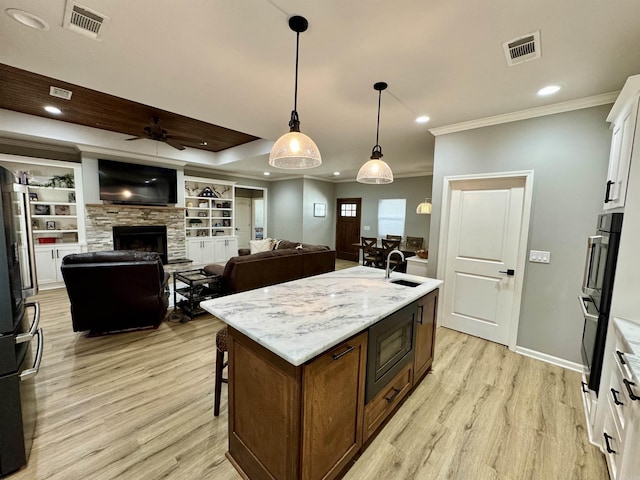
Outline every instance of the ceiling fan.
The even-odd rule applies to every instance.
[[[153,116],[149,125],[144,127],[145,136],[139,136],[126,139],[128,141],[143,139],[149,139],[163,142],[179,150],[184,150],[186,147],[181,144],[177,139],[183,137],[170,136],[167,132],[161,125],[161,118]],[[184,138],[182,140],[189,142],[196,142],[196,140]]]

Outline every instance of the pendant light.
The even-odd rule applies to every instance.
[[[307,30],[308,26],[307,20],[301,16],[292,16],[289,20],[289,26],[296,34],[296,53],[295,76],[294,106],[289,124],[290,131],[279,138],[272,147],[269,158],[269,165],[279,168],[290,169],[298,169],[313,168],[319,166],[322,162],[320,153],[316,145],[312,139],[300,132],[300,124],[297,109],[298,67],[299,37],[301,33]]]
[[[381,147],[379,143],[380,107],[381,103],[381,92],[387,88],[387,83],[383,82],[374,83],[374,88],[379,94],[376,139],[376,144],[373,148],[370,160],[365,163],[360,169],[357,175],[357,182],[368,184],[387,184],[393,182],[393,174],[387,163],[381,160],[383,156]]]
[[[416,214],[431,214],[432,212],[432,205],[428,200],[430,199],[426,198],[425,197],[425,202],[420,203],[417,207],[416,210]]]

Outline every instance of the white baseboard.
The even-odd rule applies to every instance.
[[[563,368],[581,373],[583,372],[583,364],[573,362],[557,357],[533,350],[518,346],[516,346],[515,351],[517,353],[558,366]]]

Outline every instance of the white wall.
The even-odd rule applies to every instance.
[[[611,105],[592,108],[444,135],[436,137],[434,175],[434,197],[430,236],[429,275],[435,277],[440,227],[440,208],[444,176],[534,169],[534,186],[528,249],[551,251],[551,264],[526,263],[517,345],[581,364],[580,348],[583,322],[577,299],[583,274],[587,235],[594,235],[598,215],[602,210],[611,135],[605,120]]]

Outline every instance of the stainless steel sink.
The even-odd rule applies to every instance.
[[[416,287],[422,284],[420,283],[414,282],[402,279],[396,279],[398,280],[393,280],[389,282],[392,283],[399,285],[410,287]]]

